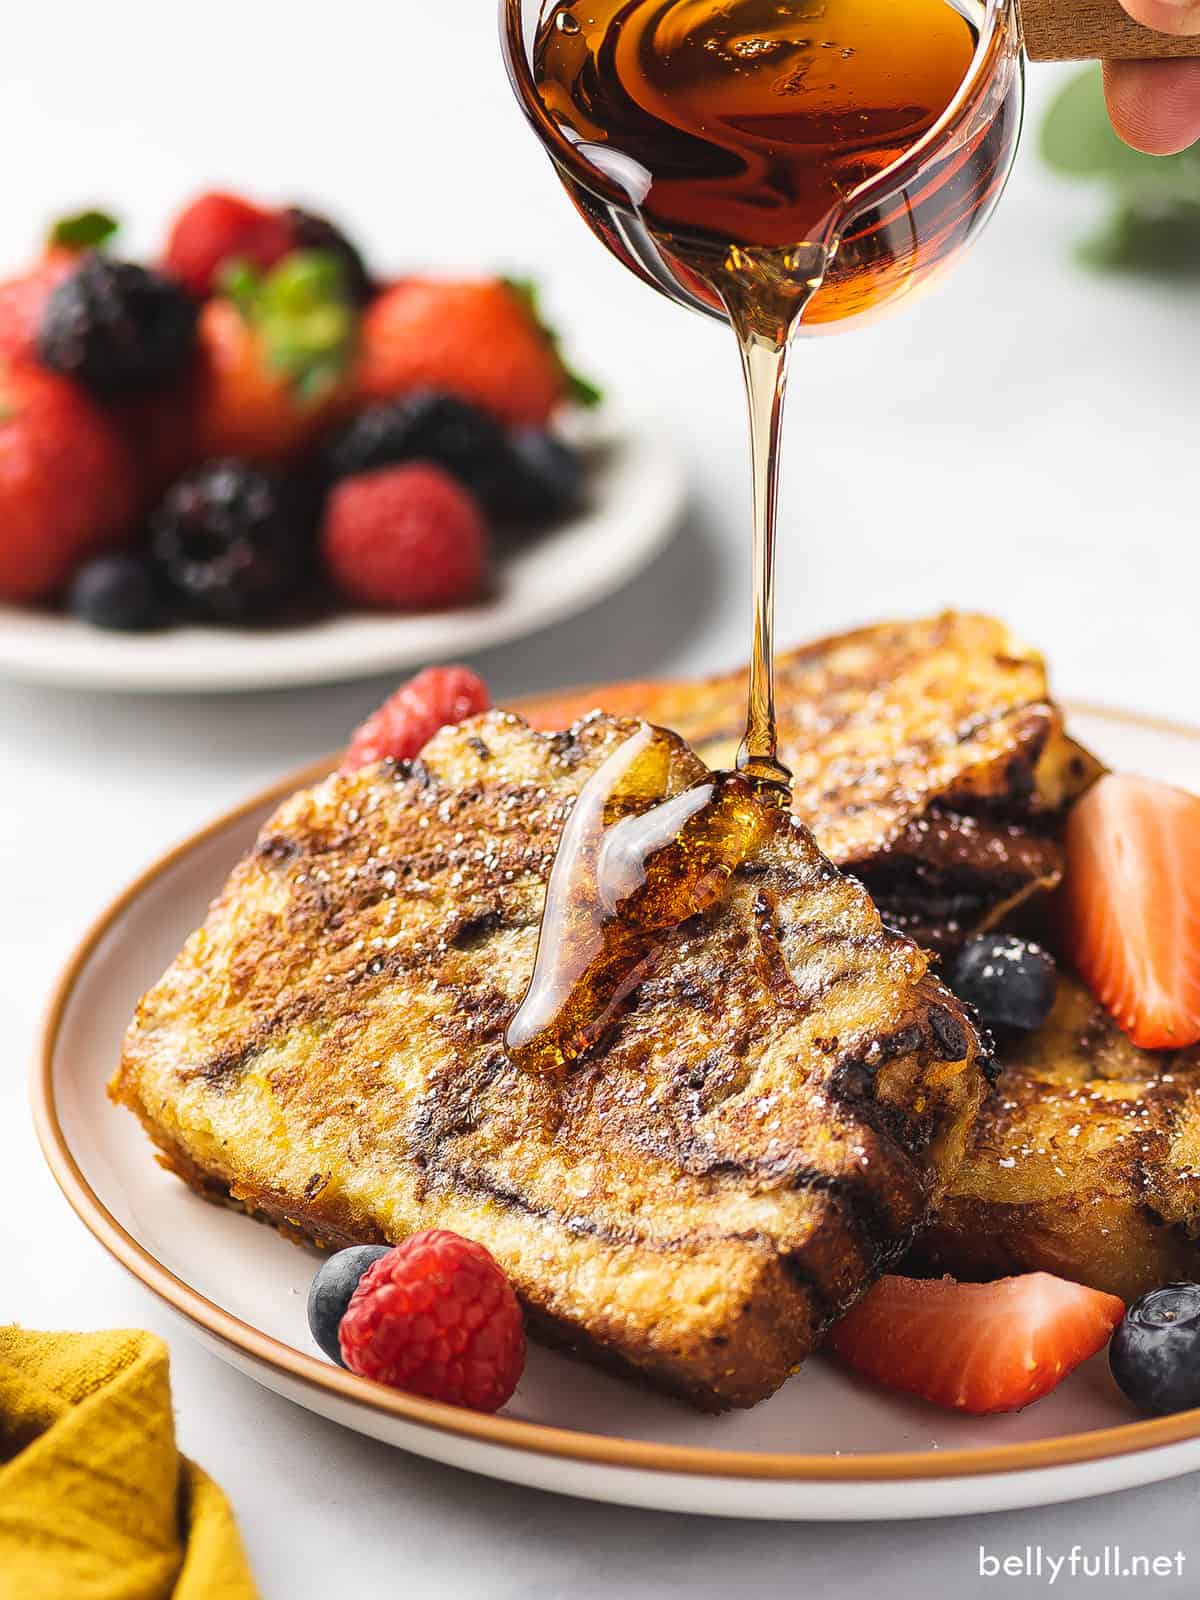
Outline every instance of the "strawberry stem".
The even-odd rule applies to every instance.
[[[558,363],[572,401],[585,408],[592,409],[600,405],[604,399],[603,391],[593,382],[574,369],[564,355],[562,335],[544,317],[540,302],[540,291],[532,279],[506,277],[503,281],[509,289],[520,301],[552,351]]]
[[[348,367],[356,345],[359,319],[342,262],[333,252],[297,250],[266,272],[243,259],[229,263],[221,274],[219,290],[232,301],[247,324],[261,337],[269,363],[286,376],[298,398],[315,404],[337,386]]]

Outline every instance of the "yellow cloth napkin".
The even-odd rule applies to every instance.
[[[167,1347],[146,1332],[42,1333],[0,1327],[0,1600],[258,1600],[232,1512],[219,1487],[176,1450]]]

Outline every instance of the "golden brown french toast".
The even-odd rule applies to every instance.
[[[503,1033],[531,974],[546,883],[564,821],[586,781],[636,726],[601,716],[550,737],[496,712],[439,734],[417,761],[335,776],[283,804],[172,967],[139,1006],[110,1092],[139,1116],[168,1166],[197,1188],[325,1245],[398,1239],[423,1226],[448,1226],[488,1246],[510,1277],[537,1331],[711,1409],[750,1405],[774,1391],[818,1343],[829,1322],[911,1243],[957,1168],[985,1088],[985,1060],[964,1009],[931,974],[929,956],[885,928],[865,892],[826,861],[803,826],[763,799],[763,837],[716,905],[668,934],[657,967],[595,1050],[572,1071],[541,1075],[519,1071],[506,1056]],[[668,793],[680,792],[706,770],[681,741],[673,740]]]
[[[1043,658],[1017,642],[1002,624],[988,617],[950,613],[929,619],[870,627],[808,645],[778,658],[776,693],[782,759],[793,772],[793,812],[812,829],[824,853],[866,883],[888,922],[931,948],[946,948],[991,925],[1032,895],[1055,888],[1062,875],[1057,826],[1063,809],[1100,771],[1095,760],[1065,736],[1061,712],[1051,700]],[[732,765],[745,720],[747,681],[745,671],[696,683],[635,683],[588,690],[539,703],[533,719],[540,728],[561,727],[593,708],[642,717],[680,733],[713,768]]]
[[[968,1155],[917,1254],[924,1263],[972,1279],[1043,1269],[1132,1300],[1150,1288],[1177,1279],[1193,1280],[1200,1271],[1200,1048],[1173,1053],[1143,1051],[1132,1044],[1078,979],[1064,972],[1050,1023],[1002,1051],[1005,1070],[981,1113]]]
[[[785,759],[802,775],[795,803],[827,850],[870,885],[886,916],[942,948],[953,942],[947,920],[940,922],[926,867],[965,911],[952,917],[960,932],[995,923],[1032,891],[1055,886],[1061,872],[1054,822],[1098,770],[1097,762],[1066,736],[1039,658],[1011,643],[1000,624],[978,617],[954,616],[869,630],[809,647],[782,660],[778,695]],[[1001,1080],[982,1110],[968,1154],[933,1225],[919,1240],[911,1265],[978,1279],[1040,1268],[1131,1299],[1158,1283],[1200,1275],[1200,1049],[1174,1054],[1138,1050],[1076,977],[1064,972],[1056,1011],[1046,1027],[1000,1047]],[[705,751],[727,756],[740,726],[745,677],[736,675],[699,685],[627,686],[623,706],[674,720]],[[1016,764],[1011,795],[1003,797],[1005,741]],[[998,817],[969,807],[981,795],[998,802]],[[807,731],[829,727],[839,742],[829,746]],[[914,757],[928,747],[936,756],[926,769]],[[875,854],[861,858],[864,838],[876,842]],[[549,705],[542,720],[562,713]]]

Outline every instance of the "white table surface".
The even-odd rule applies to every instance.
[[[217,180],[338,210],[395,267],[535,270],[584,367],[599,372],[628,411],[669,436],[690,462],[696,506],[678,543],[630,590],[576,622],[476,661],[499,695],[606,676],[713,669],[740,659],[747,642],[747,475],[734,349],[720,331],[667,306],[609,261],[576,221],[511,103],[496,51],[491,0],[306,8],[212,0],[198,11],[116,0],[8,9],[0,68],[1,260],[17,262],[47,217],[84,202],[109,202],[132,218],[131,244],[147,248],[178,199]],[[1070,263],[1069,240],[1097,207],[1043,175],[1029,140],[1001,213],[973,257],[938,294],[874,329],[805,346],[796,362],[780,584],[783,641],[861,620],[957,605],[992,608],[1049,651],[1063,694],[1197,719],[1196,373],[1200,370],[1200,289],[1088,277]],[[726,1524],[575,1503],[455,1474],[341,1432],[261,1390],[172,1332],[174,1379],[182,1442],[229,1490],[268,1600],[346,1593],[413,1596],[724,1596],[733,1591],[848,1595],[1041,1594],[1043,1584],[977,1579],[978,1545],[1008,1553],[1032,1544],[1190,1552],[1191,1575],[1147,1583],[1147,1593],[1194,1594],[1200,1562],[1195,1478],[1076,1506],[958,1522],[847,1528]],[[60,695],[0,685],[0,871],[6,1052],[0,1092],[0,1252],[5,1263],[3,1313],[35,1326],[167,1325],[155,1304],[84,1235],[42,1167],[26,1114],[25,1072],[40,1006],[69,945],[104,901],[166,844],[286,769],[332,747],[389,686],[378,682],[308,693],[185,701]],[[1033,113],[1053,89],[1054,73],[1037,70]],[[437,80],[453,86],[453,102],[434,107]]]

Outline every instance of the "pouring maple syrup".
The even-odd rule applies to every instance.
[[[526,38],[530,0],[506,0],[510,68],[519,93],[583,216],[626,264],[683,303],[724,313],[738,338],[749,401],[754,479],[754,609],[747,723],[735,774],[719,774],[673,798],[666,797],[666,737],[646,728],[617,751],[586,785],[567,824],[548,887],[535,973],[506,1037],[510,1057],[532,1071],[554,1070],[579,1057],[607,1027],[624,999],[651,968],[666,931],[709,907],[762,837],[770,814],[760,797],[786,800],[789,773],[779,760],[774,705],[774,572],[782,420],[793,336],[836,267],[857,199],[940,126],[972,70],[981,41],[982,0],[548,0]],[[877,207],[852,219],[871,241],[853,257],[853,293],[825,308],[831,321],[882,298],[919,276],[961,247],[1003,178],[1015,133],[1001,101],[905,194],[900,228]]]

